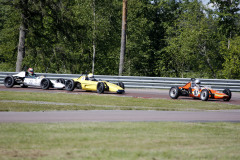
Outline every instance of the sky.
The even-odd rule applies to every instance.
[[[202,3],[207,6],[209,6],[207,7],[213,9],[213,5],[212,4],[208,4],[210,0],[202,0]]]
[[[210,1],[208,0],[202,0],[203,4],[207,5],[206,4]]]
[[[211,4],[208,5],[208,4],[210,0],[200,0],[198,1],[202,1],[202,3],[210,8],[213,8]],[[151,3],[154,3],[152,0]]]

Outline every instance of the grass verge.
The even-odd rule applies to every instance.
[[[179,100],[157,99],[150,99],[127,97],[121,97],[109,95],[80,94],[56,93],[46,93],[24,92],[20,92],[0,91],[0,111],[39,111],[62,110],[84,110],[105,109],[109,110],[113,109],[130,110],[166,110],[171,111],[194,110],[213,110],[236,109],[240,109],[240,105],[232,105],[225,102],[218,103],[214,102],[203,102],[198,100],[194,101],[190,100]]]
[[[239,134],[240,130],[240,123],[189,123],[167,122],[107,122],[105,123],[89,122],[87,123],[50,123],[46,124],[42,123],[35,124],[5,123],[0,123],[0,159],[4,160],[11,159],[23,159],[27,160],[34,159],[44,160],[65,159],[81,159],[94,160],[98,159],[111,160],[129,159],[133,160],[138,159],[144,160],[145,159],[157,160],[164,159],[177,159],[181,160],[192,159],[208,159],[229,160],[240,159],[240,138]]]

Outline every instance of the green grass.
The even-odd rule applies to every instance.
[[[144,160],[177,159],[181,160],[192,159],[208,159],[229,160],[240,159],[240,123],[189,123],[167,122],[106,122],[102,123],[94,122],[86,123],[50,123],[46,124],[42,123],[33,124],[9,123],[0,123],[0,160],[17,159],[22,159],[26,160],[35,159],[43,160],[66,159],[82,159],[91,160],[102,159],[107,160],[128,159],[133,160],[137,159]]]
[[[110,109],[133,110],[167,110],[171,111],[186,110],[213,110],[236,109],[240,109],[240,105],[232,105],[225,102],[215,103],[217,102],[203,102],[199,100],[181,100],[159,99],[150,99],[127,97],[120,97],[112,95],[83,94],[54,93],[46,93],[24,92],[18,92],[0,91],[0,111],[38,111],[61,110],[95,110],[104,109],[112,110]],[[57,104],[53,104],[53,102]]]
[[[176,159],[180,160],[193,159],[201,159],[236,160],[240,159],[240,123],[193,123],[171,122],[82,122],[78,123],[0,123],[0,160],[30,160],[34,159],[43,160],[67,159],[76,160],[80,159],[89,160],[149,160]],[[111,96],[112,95],[82,94],[51,93],[17,92],[0,91],[0,111],[37,111],[60,110],[83,110],[106,109],[129,109],[127,110],[140,109],[171,110],[208,110],[231,109],[240,109],[240,105],[231,105],[227,103],[204,102],[200,101],[182,100],[151,99]]]

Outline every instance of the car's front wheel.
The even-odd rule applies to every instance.
[[[229,101],[230,100],[232,95],[230,89],[226,88],[227,89],[224,89],[223,93],[224,93],[230,97],[227,98],[223,100],[225,101]]]
[[[49,79],[48,78],[44,78],[42,79],[40,84],[42,89],[46,90],[49,89],[51,83]]]
[[[125,89],[125,87],[123,82],[118,82],[117,85],[124,89]]]
[[[203,89],[200,95],[200,99],[203,101],[207,101],[209,97],[209,91],[207,89]]]
[[[12,76],[8,76],[4,79],[4,83],[5,87],[10,88],[12,88],[14,86],[15,80],[14,82],[14,77]]]
[[[173,99],[177,99],[179,97],[180,93],[180,89],[176,86],[175,87],[171,87],[171,89],[169,91],[169,96]]]
[[[76,88],[78,89],[82,89],[81,83],[79,82],[76,83]]]
[[[65,83],[65,89],[69,91],[73,91],[75,88],[75,84],[74,80],[70,79],[72,80],[67,80]]]

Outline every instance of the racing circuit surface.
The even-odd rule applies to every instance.
[[[92,111],[65,111],[43,112],[0,112],[0,122],[69,122],[92,121],[96,122],[107,121],[165,121],[200,122],[216,122],[220,121],[229,122],[240,122],[240,110],[213,111],[149,111],[143,111],[109,110],[96,110]],[[109,94],[117,96],[122,96],[142,98],[153,98],[170,99],[168,95],[169,90],[151,89],[127,89],[125,94],[121,94],[103,93],[105,94]],[[72,94],[98,94],[93,92],[88,92],[80,90],[75,90],[71,92],[65,90],[51,89],[47,90],[43,90],[40,88],[23,88],[16,86],[12,88],[7,88],[3,85],[0,85],[0,91],[31,92],[49,92],[47,93],[62,92]],[[222,103],[228,103],[233,104],[240,105],[240,92],[232,92],[232,98],[229,102],[225,102],[222,100],[210,100],[211,102]],[[179,97],[179,99],[183,99],[187,100],[196,101],[191,98],[187,97]]]
[[[171,99],[169,96],[169,90],[161,89],[136,89],[126,88],[124,94],[121,94],[104,92],[105,95],[124,96],[128,97],[143,98],[154,98],[167,99]],[[39,87],[37,87],[21,88],[21,87],[17,85],[12,88],[7,88],[2,84],[0,84],[0,91],[7,91],[26,92],[44,92],[53,93],[60,92],[72,94],[98,94],[95,92],[89,92],[77,89],[73,90],[75,91],[70,91],[57,89],[51,88],[47,90],[44,90]],[[232,92],[232,97],[230,101],[228,102],[226,102],[222,100],[212,99],[207,100],[209,101],[219,103],[227,103],[231,104],[240,105],[240,92]],[[189,97],[183,97],[181,95],[178,99],[189,100],[196,101],[200,101],[197,99],[193,99]]]
[[[23,122],[27,123],[46,122],[112,122],[125,121],[132,122],[147,121],[151,121],[156,122],[154,121],[179,122],[240,122],[240,110],[226,111],[202,111],[198,112],[178,111],[141,111],[133,110],[135,111],[119,110],[93,110],[91,111],[63,111],[41,112],[0,112],[0,122]]]

